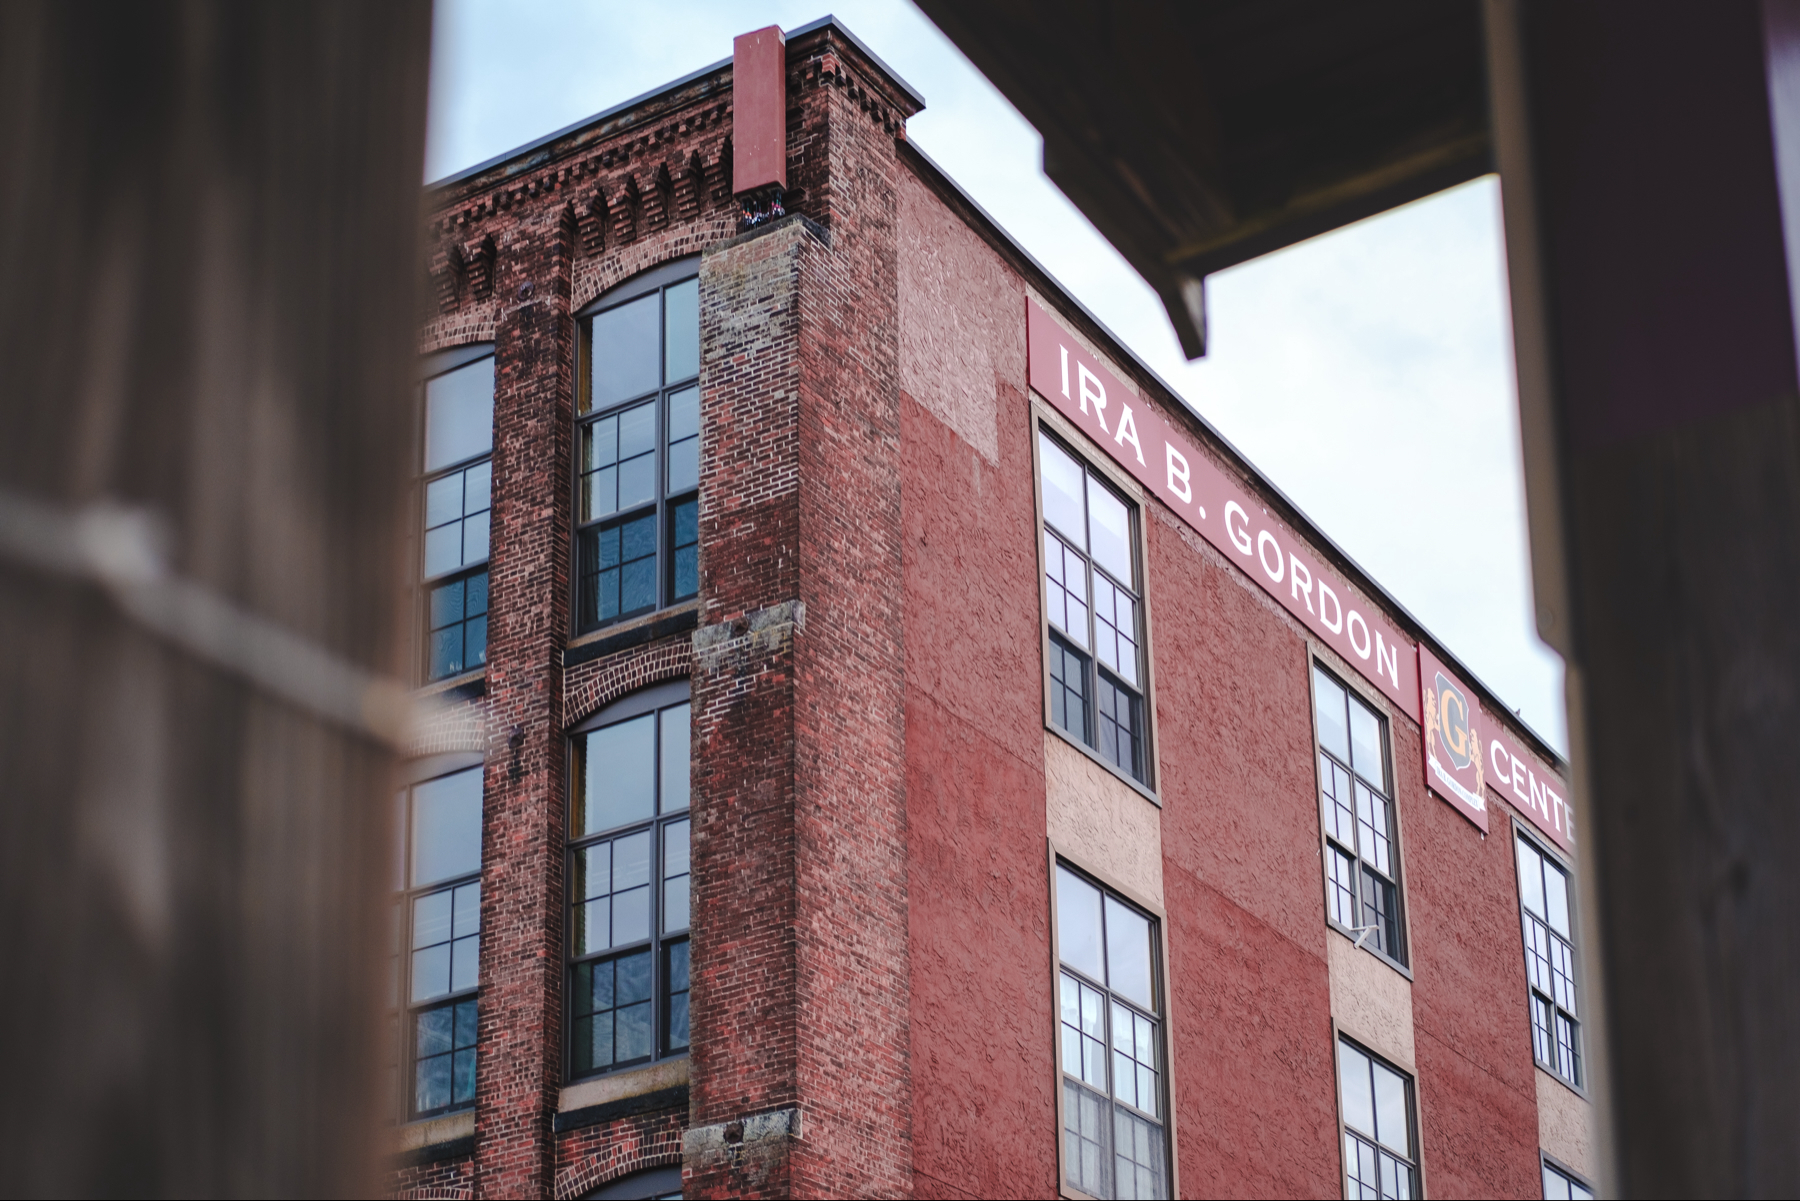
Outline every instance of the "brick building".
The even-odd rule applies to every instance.
[[[733,58],[431,187],[434,309],[421,328],[418,680],[442,705],[411,759],[396,877],[393,1102],[397,1196],[733,1196],[1581,1195],[1590,1165],[1566,788],[1555,755],[905,140],[922,99],[834,20],[740,37]]]

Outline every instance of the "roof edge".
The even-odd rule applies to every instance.
[[[1221,432],[1139,356],[1027,250],[913,140],[901,142],[902,159],[936,177],[928,181],[948,189],[987,226],[988,231],[1039,276],[1050,291],[1091,326],[1103,344],[1159,390],[1220,449],[1261,488],[1286,509],[1298,532],[1327,550],[1355,575],[1357,584],[1391,610],[1413,634],[1481,693],[1506,723],[1518,729],[1537,752],[1567,776],[1570,763],[1453,652],[1349,554],[1311,520],[1306,513]]]
[[[620,118],[715,75],[729,75],[734,59],[727,57],[519,146],[423,185],[423,190],[428,194],[440,192],[512,163],[601,124]],[[790,41],[827,30],[840,37],[876,68],[895,89],[913,102],[915,114],[926,106],[923,96],[892,69],[834,15],[829,14],[789,31],[784,31],[784,38]]]

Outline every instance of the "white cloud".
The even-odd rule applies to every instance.
[[[928,100],[908,134],[1065,285],[1178,390],[1375,578],[1556,747],[1565,746],[1560,660],[1537,640],[1532,624],[1497,184],[1484,179],[1233,269],[1209,280],[1210,356],[1188,365],[1153,294],[1041,173],[1038,136],[930,23],[908,4],[853,0],[830,10]],[[815,4],[691,2],[661,4],[437,0],[427,178],[460,170],[730,55],[733,35],[770,24],[793,28],[824,14]]]

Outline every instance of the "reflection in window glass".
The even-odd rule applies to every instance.
[[[1569,911],[1569,873],[1522,834],[1514,839],[1519,879],[1534,1055],[1540,1063],[1572,1085],[1584,1084],[1580,1022],[1576,988],[1574,938]]]
[[[399,1066],[403,1056],[411,1065],[407,1116],[423,1117],[474,1103],[481,913],[482,768],[476,766],[419,783],[399,793],[399,881],[405,885],[393,906],[391,1002],[398,1007],[404,995],[406,1039],[399,1039],[400,1020],[392,1022],[398,1045],[392,1052],[395,1077],[406,1078]]]
[[[589,357],[592,407],[598,409],[654,391],[659,387],[660,295],[654,293],[596,315],[590,323],[592,352]]]
[[[1044,593],[1048,624],[1049,703],[1051,724],[1098,751],[1100,757],[1139,782],[1148,778],[1140,621],[1142,617],[1133,547],[1133,509],[1051,436],[1039,431],[1040,499],[1044,514]]]
[[[490,356],[431,379],[425,385],[426,407],[426,441],[424,469],[430,472],[491,451],[493,424],[494,359]]]
[[[606,1071],[684,1050],[689,1042],[687,931],[690,918],[689,704],[681,700],[574,735],[570,812],[569,925],[570,1073],[575,1076]]]
[[[1042,499],[1045,521],[1072,542],[1077,553],[1087,550],[1087,529],[1084,498],[1085,490],[1084,471],[1077,461],[1048,436],[1039,434],[1040,466],[1043,483]]]
[[[413,792],[413,855],[411,883],[415,888],[479,870],[481,855],[481,823],[482,781],[480,768],[472,768],[414,786]]]
[[[1542,1165],[1544,1198],[1554,1201],[1593,1201],[1594,1194],[1590,1188],[1577,1178],[1546,1161]]]
[[[433,681],[478,668],[485,663],[487,638],[487,562],[490,550],[492,474],[493,360],[490,355],[425,381],[425,444],[421,502],[422,522],[418,569],[425,587],[425,678]]]
[[[1060,864],[1055,871],[1058,957],[1062,966],[1058,997],[1059,1051],[1063,1076],[1063,1174],[1068,1184],[1095,1197],[1167,1197],[1167,1151],[1163,1124],[1161,1010],[1156,987],[1154,929],[1149,917]]]
[[[1415,1140],[1411,1086],[1409,1079],[1348,1041],[1340,1040],[1338,1048],[1347,1196],[1354,1198],[1410,1198],[1416,1196]]]
[[[694,596],[698,590],[700,423],[698,283],[691,277],[599,311],[583,322],[583,353],[587,374],[579,406],[575,623],[583,631]]]
[[[1322,823],[1327,840],[1325,858],[1328,916],[1362,945],[1399,963],[1406,963],[1393,801],[1386,791],[1386,727],[1379,715],[1344,685],[1315,665],[1313,676],[1316,726],[1319,738],[1319,774]]]

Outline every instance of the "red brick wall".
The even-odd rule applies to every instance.
[[[819,230],[793,221],[707,255],[702,268],[703,399],[702,628],[695,641],[695,935],[693,1118],[696,1127],[723,1127],[721,1147],[743,1146],[742,1118],[791,1106],[799,1111],[802,1135],[754,1158],[735,1151],[689,1163],[689,1195],[908,1195],[911,1182],[900,603],[899,395],[896,381],[895,158],[891,124],[870,101],[871,82],[837,83],[843,62],[790,44],[790,181]],[[800,601],[805,615],[788,636],[757,635],[771,609]]]
[[[799,1072],[809,1125],[794,1162],[795,1192],[815,1196],[903,1196],[910,1192],[913,1098],[910,1073],[905,816],[896,242],[896,153],[892,135],[850,88],[820,87],[808,97],[826,113],[831,246],[812,246],[802,262],[799,528],[800,592],[809,624],[796,643],[795,765],[800,1021]]]
[[[1330,1007],[1306,643],[1292,619],[1235,568],[1176,523],[1153,510],[1148,526],[1149,560],[1147,599],[1152,623],[1163,836],[1163,876],[1169,920],[1169,979],[1181,1185],[1189,1196],[1330,1195],[1341,1194]]]
[[[909,174],[902,181],[901,277],[927,295],[902,296],[902,306],[961,296],[993,312],[992,329],[960,313],[954,324],[973,336],[931,364],[953,374],[958,363],[972,364],[965,379],[920,381],[968,402],[972,425],[993,410],[999,420],[971,440],[909,394],[902,401],[909,937],[911,960],[915,1196],[927,1197],[1055,1196],[1056,1185],[1055,1081],[1045,1059],[1055,1037],[1049,1004],[1049,908],[1045,851],[1044,769],[1031,448],[1024,396],[1023,287],[990,250]],[[902,339],[908,353],[928,358],[918,327],[931,325],[928,315],[916,318]],[[992,438],[995,460],[982,449]]]
[[[522,172],[493,171],[437,192],[430,222],[433,311],[421,325],[420,352],[491,340],[496,346],[496,425],[489,640],[484,700],[421,744],[422,751],[486,734],[481,1028],[475,1156],[456,1167],[409,1169],[391,1178],[397,1190],[424,1182],[494,1196],[550,1196],[560,1173],[573,1170],[549,1132],[562,1076],[563,898],[565,726],[636,686],[685,674],[692,656],[686,635],[582,664],[564,679],[563,652],[569,633],[573,312],[613,285],[662,262],[696,253],[733,235],[736,215],[729,192],[729,74],[725,85],[702,80],[640,114],[613,121],[555,160]],[[598,1132],[560,1144],[591,1162]],[[657,1155],[679,1154],[679,1129],[658,1133]]]
[[[1408,891],[1414,947],[1414,1008],[1422,1134],[1427,1150],[1426,1183],[1433,1197],[1540,1196],[1538,1120],[1511,821],[1498,804],[1490,812],[1490,832],[1485,838],[1447,804],[1427,796],[1421,781],[1402,793],[1402,813],[1410,846]],[[1417,777],[1421,754],[1417,727],[1397,731],[1395,753],[1403,774]]]
[[[399,1169],[390,1176],[391,1197],[398,1201],[471,1201],[475,1194],[473,1184],[474,1178],[472,1158],[464,1157]]]

